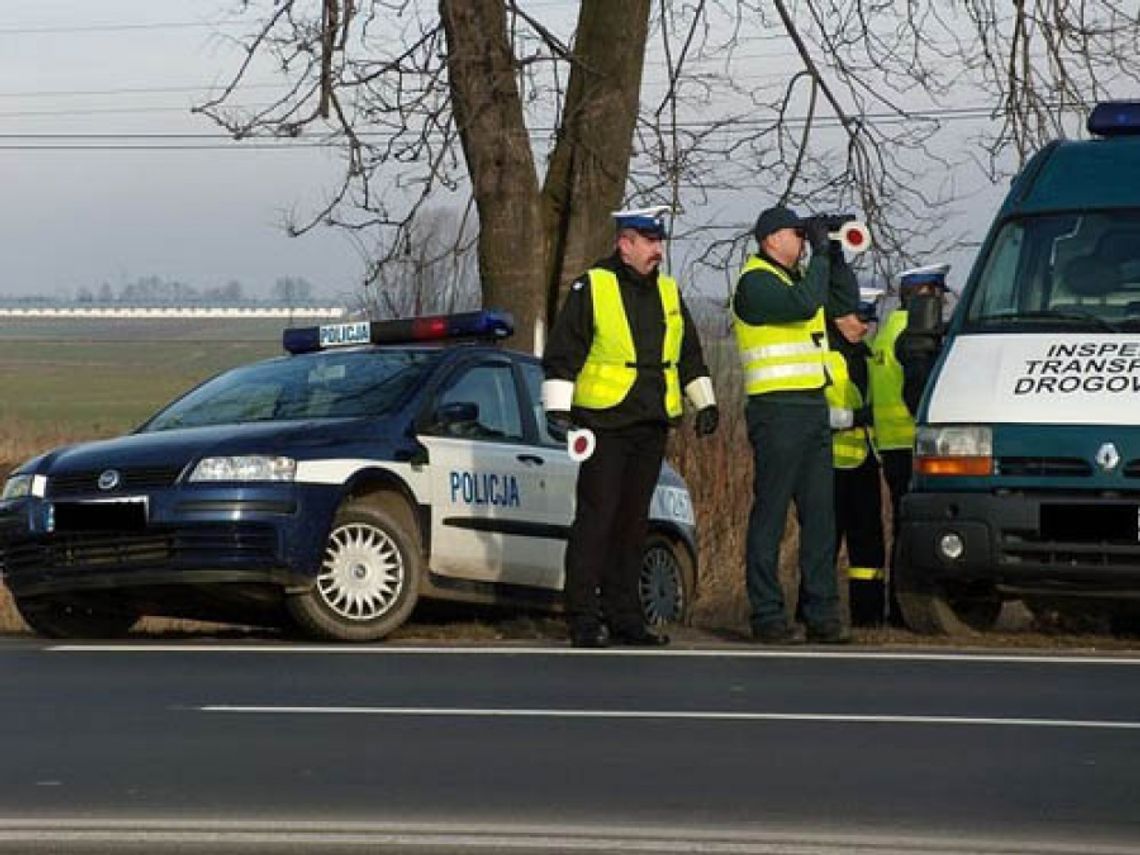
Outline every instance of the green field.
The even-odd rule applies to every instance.
[[[21,321],[0,323],[0,437],[9,450],[23,451],[56,444],[60,439],[76,439],[113,435],[131,429],[165,403],[205,379],[229,367],[280,354],[281,326],[275,322],[154,320],[140,321]]]

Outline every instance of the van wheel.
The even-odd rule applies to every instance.
[[[956,584],[938,583],[918,576],[908,564],[901,548],[896,554],[895,580],[897,599],[904,623],[914,632],[930,635],[967,636],[990,630],[995,626],[1002,611],[1002,601],[992,586],[985,584]]]
[[[111,608],[102,603],[88,602],[80,598],[57,599],[49,597],[33,597],[16,599],[16,607],[26,624],[38,635],[49,638],[64,639],[96,639],[119,638],[127,635],[141,617],[138,613],[128,608]]]
[[[931,635],[966,636],[988,631],[995,626],[1002,610],[1002,601],[991,591],[951,591],[905,592],[900,590],[898,596],[899,605],[905,624],[914,632]]]
[[[385,495],[349,502],[338,511],[328,536],[321,566],[313,585],[308,590],[290,596],[286,603],[292,616],[304,631],[318,638],[337,641],[362,642],[380,640],[405,622],[414,609],[423,575],[419,538],[411,511],[402,499],[392,494]]]
[[[695,564],[684,546],[659,533],[651,533],[646,542],[638,588],[640,600],[646,624],[652,626],[659,626],[670,623],[687,624],[695,591]]]

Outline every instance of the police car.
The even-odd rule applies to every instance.
[[[6,481],[0,501],[0,572],[28,626],[46,637],[96,637],[123,634],[144,614],[286,626],[291,621],[309,635],[329,640],[368,641],[383,638],[407,620],[419,598],[558,607],[563,580],[563,555],[573,512],[577,463],[547,432],[539,396],[543,374],[537,358],[496,346],[511,330],[510,315],[492,311],[398,321],[343,323],[285,331],[287,355],[229,370],[193,389],[126,436],[56,449],[23,463]],[[646,617],[652,623],[683,620],[694,595],[697,559],[690,493],[680,477],[666,464],[654,494],[640,586]]]

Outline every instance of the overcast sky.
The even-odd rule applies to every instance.
[[[0,294],[42,293],[72,297],[80,287],[114,286],[151,274],[205,288],[238,279],[250,294],[265,293],[280,276],[304,276],[324,294],[353,290],[362,264],[345,237],[324,229],[301,239],[289,239],[280,228],[287,208],[309,209],[331,187],[337,171],[335,155],[315,149],[263,150],[231,145],[191,150],[207,141],[171,139],[169,135],[219,133],[208,120],[189,114],[189,108],[236,66],[236,53],[217,33],[240,33],[220,0],[4,0],[0,20],[0,240]],[[155,140],[115,135],[160,135]]]
[[[105,282],[116,288],[145,275],[180,280],[200,289],[237,279],[249,294],[266,294],[279,276],[305,276],[323,296],[357,291],[362,262],[354,246],[338,232],[320,228],[301,238],[289,239],[281,228],[288,209],[309,213],[334,185],[340,168],[335,151],[298,147],[267,149],[201,138],[221,132],[210,121],[189,112],[212,88],[226,81],[241,58],[225,37],[246,34],[250,26],[237,20],[235,0],[3,0],[4,15],[0,19],[0,179],[5,203],[0,208],[0,295],[46,294],[72,298],[81,287],[96,290]],[[778,42],[768,35],[747,46],[755,57],[748,81],[784,78],[791,59],[782,59]],[[744,223],[759,209],[754,194],[740,194],[740,211],[710,210],[696,213],[712,222]],[[976,195],[971,236],[979,239],[1004,187]],[[572,21],[576,2],[538,2],[545,15]],[[258,82],[271,76],[256,71],[235,104],[248,105],[259,96]],[[647,63],[646,86],[650,92],[656,73],[652,56]],[[964,279],[969,253],[959,255],[957,276]]]

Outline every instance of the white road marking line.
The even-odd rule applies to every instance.
[[[581,656],[608,657],[619,656],[681,658],[739,658],[827,660],[948,662],[1140,666],[1140,658],[1134,655],[1112,656],[1093,656],[1075,652],[1071,655],[995,654],[971,652],[933,653],[929,652],[791,650],[716,648],[687,649],[677,648],[647,650],[623,648],[587,650],[566,647],[462,646],[338,645],[215,645],[207,642],[183,645],[167,644],[74,644],[52,645],[44,649],[50,652],[73,653],[152,653],[156,652],[209,653],[334,654],[481,656]]]
[[[203,705],[198,710],[206,713],[314,715],[368,715],[391,716],[618,719],[726,721],[762,721],[894,724],[916,724],[1140,730],[1140,722],[1129,721],[899,715],[740,712],[720,711],[616,710],[403,707]]]
[[[854,852],[894,855],[1135,855],[1134,844],[1092,840],[1040,839],[1040,834],[1024,838],[876,833],[855,829],[826,832],[794,827],[737,828],[658,825],[651,829],[599,823],[563,825],[497,823],[477,820],[459,824],[442,819],[426,825],[351,821],[301,821],[283,818],[273,821],[160,819],[139,817],[108,820],[92,819],[0,819],[0,842],[74,844],[212,845],[212,851],[235,851],[252,846],[284,847],[282,851],[324,851],[330,847],[370,847],[367,852],[392,847],[471,852],[640,853],[685,853],[689,855],[850,855]]]

